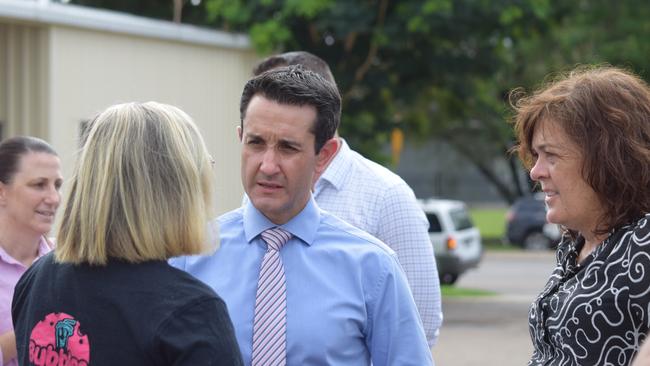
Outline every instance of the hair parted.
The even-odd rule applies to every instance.
[[[23,156],[29,153],[45,153],[57,156],[56,152],[48,143],[41,139],[30,136],[16,136],[5,140],[0,143],[0,182],[7,184],[11,183],[12,180],[20,165],[20,161]]]
[[[78,158],[60,230],[57,238],[56,259],[61,262],[82,263],[104,265],[112,258],[135,263],[153,260],[165,260],[174,256],[200,253],[206,249],[206,225],[211,215],[212,191],[212,172],[210,158],[200,133],[191,118],[177,107],[153,102],[114,105],[99,114],[91,121],[88,134]]]
[[[240,120],[242,129],[244,129],[244,121],[248,106],[253,97],[258,95],[281,104],[300,106],[308,105],[315,108],[317,116],[311,131],[315,136],[315,150],[317,154],[327,140],[332,139],[340,122],[341,106],[341,99],[335,85],[329,82],[315,72],[306,69],[300,65],[293,65],[269,70],[249,80],[244,87],[240,102]]]
[[[583,159],[582,176],[594,190],[604,206],[607,217],[600,218],[599,232],[603,233],[635,220],[644,214],[650,212],[650,89],[646,83],[633,73],[618,68],[606,66],[578,67],[529,96],[518,97],[513,93],[514,98],[512,103],[516,111],[514,126],[518,144],[515,148],[524,164],[529,170],[534,163],[532,145],[533,135],[540,124],[549,122],[556,123],[579,148]]]

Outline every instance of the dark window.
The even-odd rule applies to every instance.
[[[429,222],[429,232],[433,232],[437,233],[442,231],[441,225],[439,220],[436,214],[431,213],[427,213],[426,215]]]

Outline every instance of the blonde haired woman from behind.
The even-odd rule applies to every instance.
[[[79,156],[57,242],[56,255],[47,255],[30,268],[17,285],[12,309],[16,330],[18,357],[21,364],[118,365],[242,365],[240,354],[225,304],[211,289],[191,276],[168,265],[166,260],[174,256],[200,253],[206,250],[205,224],[210,216],[212,177],[211,160],[200,134],[189,116],[174,106],[150,102],[124,104],[112,106],[94,118]]]

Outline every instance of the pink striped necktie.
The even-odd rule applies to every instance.
[[[266,230],[261,234],[262,238],[267,244],[267,251],[264,256],[261,264],[256,297],[253,331],[252,366],[286,366],[286,287],[284,270],[279,251],[284,244],[291,238],[292,234],[278,227]]]

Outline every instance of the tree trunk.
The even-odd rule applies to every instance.
[[[503,181],[501,177],[497,176],[494,171],[487,166],[481,161],[475,158],[471,151],[467,147],[460,144],[455,144],[453,140],[449,139],[446,141],[458,152],[469,160],[489,182],[493,185],[504,200],[510,204],[514,202],[517,197],[522,196],[512,191],[508,184]],[[516,188],[517,185],[517,180],[516,176],[512,176]]]
[[[173,22],[178,23],[180,24],[182,20],[182,12],[183,4],[184,0],[173,0]]]
[[[519,164],[517,164],[516,158],[509,154],[508,155],[507,159],[516,192],[517,196],[523,196],[530,191],[530,187],[525,187],[528,189],[524,192],[523,186],[522,188],[521,182],[519,178]]]

